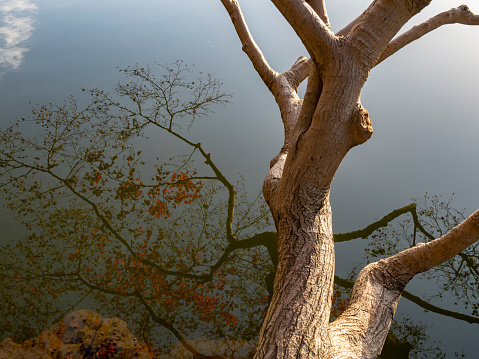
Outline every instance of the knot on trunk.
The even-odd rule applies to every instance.
[[[458,8],[460,11],[467,15],[469,15],[473,14],[469,7],[468,6],[468,5],[462,4],[464,5],[460,5]]]
[[[352,147],[359,145],[365,142],[372,136],[373,130],[371,124],[371,120],[368,112],[359,102],[357,106],[353,111],[351,118],[352,126]]]

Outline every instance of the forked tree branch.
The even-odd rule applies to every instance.
[[[375,65],[377,65],[404,47],[432,31],[444,25],[457,23],[467,25],[479,25],[479,15],[473,14],[467,5],[463,5],[441,13],[414,27],[413,28],[392,40],[382,53]]]
[[[297,92],[299,84],[307,78],[309,74],[310,62],[303,57],[299,58],[293,65],[290,70],[283,73],[279,73],[271,68],[264,57],[259,47],[255,42],[248,28],[240,7],[237,0],[221,0],[231,19],[235,28],[237,34],[243,46],[243,50],[247,55],[256,71],[259,75],[274,97],[280,110],[285,132],[285,147],[288,146],[290,136],[301,107],[301,101],[298,96]]]
[[[432,0],[399,0],[395,1],[385,0],[378,0],[372,2],[370,6],[362,13],[352,27],[347,36],[351,42],[353,48],[361,62],[367,71],[372,68],[381,54],[392,39],[407,22],[416,14],[429,4]]]
[[[395,38],[389,43],[380,56],[375,65],[376,66],[404,47],[436,29],[444,25],[451,24],[479,25],[479,15],[473,13],[466,4],[441,13],[416,26],[399,36]],[[360,15],[336,33],[336,36],[347,36],[357,23],[361,16]],[[308,2],[313,9],[320,15],[313,4],[322,0],[308,0]],[[311,67],[312,63],[311,59],[308,59],[308,62],[304,64]],[[306,76],[308,76],[310,69],[305,69]],[[326,23],[325,19],[330,20],[326,18],[322,18],[325,23]]]

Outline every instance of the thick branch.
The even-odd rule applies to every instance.
[[[318,101],[320,97],[322,90],[323,86],[319,70],[313,63],[311,67],[310,73],[304,98],[302,107],[297,120],[295,124],[293,136],[292,143],[297,144],[300,138],[309,128],[311,124],[313,115],[316,109]]]
[[[346,352],[355,357],[373,358],[379,355],[390,325],[394,316],[401,293],[407,284],[415,275],[441,264],[456,255],[479,239],[479,210],[470,216],[462,223],[443,236],[425,244],[421,243],[384,260],[366,266],[359,274],[354,285],[348,309],[342,313],[338,319],[331,324],[331,334],[334,351],[333,358],[339,358]]]
[[[347,25],[336,33],[336,37],[346,36],[349,32],[354,26],[360,17],[361,16],[358,16],[352,21]],[[310,74],[313,63],[312,58],[308,58],[306,62],[304,62],[304,67],[303,72],[304,76],[299,83],[300,83],[306,79],[309,75]],[[308,1],[313,3],[313,0]],[[328,25],[329,23],[329,19],[325,18],[328,20]],[[325,19],[322,20],[326,23]],[[321,1],[319,0],[314,0],[317,1]],[[315,8],[312,5],[313,9]]]
[[[315,11],[306,1],[290,0],[271,0],[298,35],[315,61],[319,63],[324,63],[324,59],[337,49],[335,42],[336,38],[334,34],[328,26]],[[317,5],[319,1],[314,1],[313,4]]]
[[[308,60],[307,58],[303,56],[298,58],[289,71],[286,72],[282,75],[288,78],[291,85],[296,91],[300,84],[310,75],[311,67],[313,63],[310,57]]]
[[[326,8],[325,1],[323,0],[305,0],[318,15],[329,28],[331,28],[331,27],[327,13]]]
[[[220,0],[226,9],[232,21],[238,36],[242,44],[243,51],[247,54],[255,69],[269,89],[271,89],[273,82],[278,75],[277,72],[272,69],[267,62],[258,46],[255,42],[248,28],[237,0]]]
[[[336,36],[347,36],[351,30],[352,30],[359,19],[360,19],[361,15],[360,15],[357,17],[349,23],[336,33]]]
[[[348,35],[353,47],[357,53],[361,63],[365,66],[367,70],[371,69],[379,57],[391,40],[406,23],[411,18],[429,4],[431,0],[378,0],[373,2],[363,13],[355,23]]]
[[[420,243],[413,247],[397,254],[383,261],[377,263],[382,267],[387,268],[388,276],[394,277],[398,284],[402,282],[404,286],[415,275],[430,269],[448,260],[458,254],[479,239],[479,210],[471,215],[463,222],[441,237],[427,243]]]
[[[479,25],[479,15],[473,14],[466,4],[447,11],[443,12],[412,28],[408,31],[394,39],[389,44],[385,49],[376,63],[377,65],[401,49],[409,44],[443,25],[456,23],[468,25]]]
[[[303,77],[297,77],[301,79],[298,84],[297,86],[309,76],[313,63],[312,59],[310,58],[305,61],[302,62],[302,66],[301,73]],[[343,28],[337,32],[336,31],[336,36],[338,37],[342,36],[346,36],[352,28],[353,28],[360,16],[356,18]],[[290,71],[292,71],[296,64],[295,64]],[[329,19],[325,18],[328,20],[328,27],[329,25]],[[313,0],[308,1],[312,3]],[[326,23],[325,19],[322,20]],[[296,61],[298,62],[301,58]]]

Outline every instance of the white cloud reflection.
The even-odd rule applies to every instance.
[[[29,50],[22,44],[31,37],[34,29],[33,25],[34,19],[30,16],[25,16],[25,12],[37,10],[37,6],[28,0],[0,0],[0,14],[1,18],[0,27],[0,76],[2,76],[6,71],[18,69],[22,64],[25,54]]]
[[[0,1],[0,11],[3,12],[21,11],[30,10],[37,10],[37,6],[29,1],[30,0],[4,0]]]

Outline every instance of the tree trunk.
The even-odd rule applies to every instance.
[[[299,58],[288,72],[278,73],[270,67],[248,30],[237,0],[221,0],[228,12],[245,51],[262,80],[272,93],[279,107],[285,133],[284,144],[280,152],[271,162],[271,167],[263,186],[263,193],[272,213],[278,235],[278,266],[274,283],[273,296],[260,333],[255,359],[291,358],[378,358],[402,291],[413,276],[452,257],[479,238],[479,210],[450,233],[424,246],[417,246],[380,262],[368,265],[360,273],[354,287],[348,309],[334,322],[329,324],[334,272],[334,250],[332,230],[332,219],[329,197],[331,182],[341,162],[351,148],[367,141],[373,133],[368,113],[360,103],[361,90],[374,66],[410,42],[445,23],[459,22],[479,25],[479,19],[465,5],[436,18],[419,29],[414,28],[394,41],[394,37],[411,18],[429,4],[432,0],[376,0],[353,22],[335,34],[331,30],[324,0],[271,0],[291,26],[303,43],[311,58]],[[303,101],[297,96],[298,85],[308,77],[307,89]]]
[[[278,218],[278,266],[274,283],[274,293],[261,331],[259,345],[255,358],[317,358],[320,352],[327,351],[330,343],[328,330],[323,324],[329,321],[334,275],[334,251],[331,210],[329,202],[329,189],[326,188],[319,193],[306,189],[297,192],[298,201],[285,213]]]

